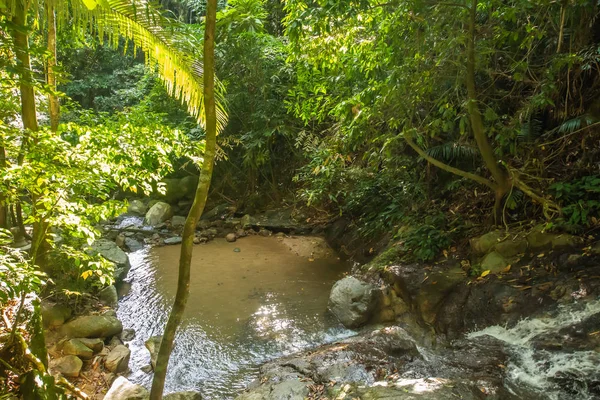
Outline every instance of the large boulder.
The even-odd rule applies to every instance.
[[[163,181],[165,189],[165,194],[162,196],[165,201],[171,204],[175,204],[182,199],[192,199],[198,183],[198,176],[187,176],[181,179],[177,178],[172,178],[164,179]]]
[[[49,328],[55,328],[63,325],[66,320],[71,317],[72,312],[70,308],[66,306],[45,301],[41,301],[41,311],[44,327]]]
[[[499,273],[508,266],[508,262],[498,251],[493,251],[485,256],[481,263],[481,268],[483,272],[488,270],[492,273]]]
[[[343,325],[349,328],[356,328],[366,323],[369,319],[377,303],[376,288],[370,284],[351,276],[338,280],[334,285],[331,291],[329,299],[328,308],[338,319]]]
[[[145,224],[155,226],[169,219],[173,216],[173,212],[172,208],[168,203],[162,202],[157,202],[149,209],[145,216]]]
[[[93,350],[77,339],[70,339],[62,344],[62,351],[64,355],[72,355],[77,356],[83,359],[91,359],[94,353]]]
[[[145,342],[145,346],[148,350],[150,354],[152,367],[155,368],[156,364],[156,362],[162,339],[162,336],[152,336]]]
[[[126,253],[113,241],[105,239],[98,239],[92,245],[92,249],[106,259],[114,263],[115,267],[114,277],[116,281],[120,281],[124,279],[129,271],[130,265],[129,259]]]
[[[61,329],[63,334],[68,337],[75,338],[104,338],[119,334],[123,329],[121,321],[120,321],[115,317],[107,315],[92,315],[79,317],[63,325]]]
[[[495,247],[506,235],[502,231],[496,230],[485,234],[479,237],[470,239],[470,244],[472,251],[476,254],[480,254],[482,255],[487,253]]]
[[[105,361],[105,367],[110,371],[114,373],[118,373],[127,371],[130,358],[131,352],[129,348],[123,345],[117,345],[108,355]]]
[[[533,228],[527,235],[527,242],[532,249],[538,249],[550,247],[554,248],[571,247],[578,245],[582,241],[578,237],[568,234],[564,234],[548,232],[543,224],[541,224]]]
[[[80,373],[83,363],[80,358],[74,355],[68,355],[66,356],[52,360],[50,364],[50,370],[53,372],[57,372],[61,374],[66,377],[78,377]]]
[[[79,338],[80,339],[76,339],[90,349],[95,353],[102,351],[104,347],[104,343],[102,339],[98,338]]]
[[[132,214],[141,215],[145,215],[147,211],[147,206],[140,200],[134,199],[129,202],[128,211],[127,209],[128,213]]]
[[[200,393],[192,391],[182,391],[184,392],[180,392],[172,393],[168,394],[163,397],[163,400],[202,400],[202,397]]]
[[[102,303],[108,306],[113,307],[117,305],[118,301],[118,296],[116,287],[114,285],[110,285],[110,286],[104,288],[98,293],[98,297]]]
[[[145,400],[149,399],[149,393],[147,389],[140,385],[135,384],[123,377],[118,377],[113,383],[103,399],[106,400]]]

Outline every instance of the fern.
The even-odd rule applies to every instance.
[[[558,132],[563,134],[567,133],[572,133],[580,129],[585,126],[593,124],[595,122],[593,118],[587,115],[583,115],[571,119],[564,122],[558,127]]]
[[[538,138],[543,134],[542,126],[542,122],[537,118],[532,117],[525,123],[521,125],[521,130],[517,136],[517,140],[520,142],[524,142],[526,143],[535,141]]]
[[[447,163],[464,162],[474,162],[479,158],[479,154],[478,150],[470,146],[466,146],[455,142],[450,142],[444,144],[432,147],[426,150],[426,153],[430,156],[436,159]]]

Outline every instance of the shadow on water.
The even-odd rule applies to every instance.
[[[348,264],[337,259],[330,251],[312,253],[310,246],[323,250],[323,239],[306,237],[286,238],[251,236],[230,244],[221,238],[194,248],[190,294],[183,322],[177,335],[166,385],[167,392],[179,390],[200,390],[206,398],[217,399],[232,398],[257,376],[258,367],[262,362],[307,348],[351,336],[354,332],[343,328],[325,312],[330,288],[349,268]],[[118,315],[125,328],[134,328],[137,336],[129,344],[132,351],[130,380],[149,387],[153,375],[144,373],[141,368],[149,363],[149,354],[143,344],[148,338],[162,333],[175,294],[180,246],[169,246],[150,249],[146,248],[130,254],[132,268],[127,278],[132,282],[128,293],[119,303]]]

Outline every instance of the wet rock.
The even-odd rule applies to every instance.
[[[118,377],[113,383],[103,399],[106,400],[147,400],[150,394],[149,391],[140,385],[134,384],[125,378],[123,377]]]
[[[230,205],[227,203],[222,203],[202,214],[201,220],[208,220],[219,219],[229,214],[230,212]]]
[[[121,248],[117,246],[115,242],[105,239],[98,239],[91,245],[92,249],[106,259],[114,263],[115,265],[115,269],[114,276],[115,280],[119,281],[125,278],[131,266],[127,255]]]
[[[161,342],[162,340],[162,336],[152,336],[145,342],[145,346],[148,350],[150,354],[152,367],[155,368],[156,364],[156,361],[160,347]]]
[[[260,229],[260,231],[258,233],[260,236],[267,237],[271,235],[272,234],[269,230],[265,229]]]
[[[238,238],[245,237],[247,236],[247,232],[246,231],[242,229],[238,229],[235,234],[236,234],[237,239]]]
[[[112,350],[114,348],[118,346],[123,345],[123,341],[118,337],[117,336],[113,336],[110,340],[107,346]]]
[[[492,273],[499,273],[508,266],[508,262],[498,251],[493,251],[485,256],[481,263],[481,269],[484,271],[488,270]]]
[[[125,246],[129,251],[133,252],[139,250],[143,248],[143,245],[138,241],[132,238],[125,238]]]
[[[234,252],[238,253],[241,252],[241,249],[237,247],[233,249],[233,253]]]
[[[71,338],[100,338],[109,337],[120,333],[123,328],[121,322],[116,317],[104,315],[94,315],[92,316],[85,316],[79,317],[69,322],[62,326],[61,330],[64,335]]]
[[[108,306],[113,307],[117,305],[118,301],[118,296],[116,287],[114,285],[110,285],[110,286],[104,288],[98,293],[98,297],[102,303]]]
[[[141,366],[141,371],[148,374],[152,372],[153,370],[153,368],[151,364],[149,364],[142,367]]]
[[[173,216],[171,220],[171,226],[174,228],[178,228],[183,226],[184,224],[185,226],[186,217],[182,216]]]
[[[164,239],[164,244],[169,245],[179,244],[182,243],[182,237],[178,236],[174,237],[172,237]]]
[[[127,211],[128,213],[142,216],[146,214],[147,210],[147,206],[140,200],[135,199],[130,201],[128,207]]]
[[[238,239],[237,238],[235,233],[230,233],[226,235],[225,239],[229,242],[234,242]]]
[[[358,327],[366,323],[369,319],[376,305],[376,288],[370,284],[359,280],[354,277],[350,276],[337,281],[332,288],[329,299],[328,308],[338,319],[344,326],[352,328]]]
[[[102,351],[104,347],[104,343],[102,339],[98,338],[78,338],[80,339],[76,339],[79,341],[94,352],[94,353],[98,353]]]
[[[92,349],[91,349],[79,340],[77,339],[70,339],[63,343],[61,347],[64,355],[72,355],[77,356],[83,359],[91,359],[94,353]]]
[[[135,337],[135,330],[130,328],[126,329],[124,329],[120,336],[120,339],[125,342],[133,340]]]
[[[119,345],[112,349],[106,358],[105,362],[105,366],[110,372],[118,373],[127,371],[130,358],[131,352],[129,348],[123,345]]]
[[[493,249],[505,236],[504,232],[497,230],[485,234],[477,238],[473,238],[470,240],[470,244],[472,251],[476,254],[482,255],[487,253]]]
[[[60,373],[66,377],[78,377],[80,373],[83,363],[80,358],[74,355],[68,355],[51,361],[50,366],[51,371]]]
[[[420,311],[422,317],[425,322],[432,324],[436,318],[440,305],[445,302],[447,297],[459,284],[465,280],[464,273],[459,265],[455,265],[450,267],[432,271],[427,275],[427,279],[423,280],[419,292],[413,297],[416,309]]]
[[[170,205],[166,203],[162,202],[156,202],[148,211],[145,216],[145,224],[153,226],[156,226],[163,222],[164,222],[173,216],[173,211]]]
[[[115,243],[118,247],[123,248],[125,244],[125,237],[123,234],[119,234],[115,239]]]
[[[207,220],[204,220],[200,219],[197,224],[197,229],[202,230],[203,230],[207,229],[211,227],[211,222]]]
[[[70,308],[66,306],[45,301],[41,301],[41,310],[44,327],[51,328],[55,328],[63,325],[66,320],[71,317],[72,312]]]
[[[202,400],[202,397],[200,393],[192,391],[184,391],[182,392],[177,392],[168,394],[163,397],[163,400]]]

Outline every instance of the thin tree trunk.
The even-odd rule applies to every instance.
[[[56,88],[56,73],[55,68],[57,63],[56,34],[56,28],[55,11],[53,2],[51,0],[47,2],[47,21],[48,25],[47,40],[47,48],[50,55],[47,62],[47,82],[51,92],[48,96],[49,102],[49,109],[51,129],[53,132],[57,132],[59,121],[59,103],[57,95],[55,94]]]
[[[6,200],[6,196],[0,192],[0,228],[9,229],[8,216],[8,204]],[[6,170],[6,154],[4,146],[0,146],[0,170]]]
[[[466,83],[468,95],[468,112],[470,117],[473,134],[476,141],[483,160],[487,168],[491,173],[493,178],[497,184],[495,191],[495,218],[497,218],[503,196],[509,189],[511,185],[508,176],[500,167],[487,137],[477,101],[477,93],[475,81],[475,34],[476,16],[478,0],[472,0],[471,4],[469,20],[469,30],[467,42],[467,66]]]
[[[216,16],[217,0],[208,0],[205,21],[204,54],[204,96],[206,131],[204,159],[199,180],[192,207],[186,219],[182,236],[182,240],[179,267],[178,285],[174,303],[164,333],[157,358],[156,366],[149,400],[161,400],[163,393],[169,359],[173,347],[176,331],[182,319],[189,293],[190,271],[193,247],[193,241],[196,225],[204,210],[211,182],[216,146],[216,134],[217,128],[214,89],[214,41],[216,25]]]

